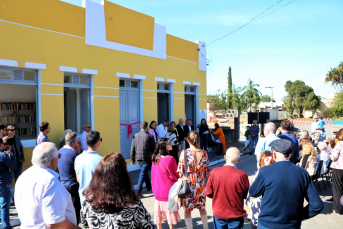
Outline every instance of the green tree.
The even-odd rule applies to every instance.
[[[232,89],[232,100],[233,108],[237,110],[240,114],[242,111],[247,109],[247,99],[242,96],[241,91],[242,93],[242,88],[238,87],[237,89],[234,84],[233,86]]]
[[[331,82],[331,85],[335,88],[336,92],[343,92],[343,62],[342,62],[335,68],[331,68],[331,70],[326,74],[325,83],[327,83]]]
[[[271,102],[271,97],[268,95],[262,95],[261,98],[261,102]],[[273,102],[277,102],[274,100],[273,98]]]
[[[285,89],[288,94],[284,99],[284,106],[291,116],[294,110],[295,110],[298,115],[298,117],[302,117],[302,112],[303,114],[304,109],[315,110],[319,108],[319,98],[315,95],[312,87],[306,85],[303,81],[299,80],[297,80],[293,82],[291,81],[287,81],[285,85]],[[316,101],[311,101],[313,100],[318,100]]]
[[[255,84],[250,78],[248,81],[248,85],[244,86],[242,90],[243,93],[242,96],[245,100],[246,98],[247,105],[250,109],[251,112],[252,108],[252,107],[256,109],[261,100],[261,97],[262,93],[256,88],[259,87],[259,84]]]
[[[228,108],[231,109],[233,108],[232,100],[233,96],[232,79],[231,72],[231,67],[229,67],[228,76],[228,97],[227,95]]]
[[[216,92],[219,92],[215,95],[210,95],[208,96],[207,101],[209,103],[213,103],[216,110],[226,110],[228,109],[227,98],[227,91],[221,91],[220,89]]]
[[[335,117],[335,118],[339,117],[343,117],[343,92],[342,92],[335,94],[335,95],[332,102],[331,103],[331,107],[323,113],[323,116],[328,118],[332,118]]]

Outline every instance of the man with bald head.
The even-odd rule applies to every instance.
[[[224,156],[226,163],[223,167],[219,167],[212,170],[206,187],[206,196],[213,199],[212,203],[213,213],[214,228],[242,228],[244,224],[244,217],[246,216],[246,212],[244,209],[244,200],[247,196],[249,188],[249,181],[246,173],[236,168],[236,164],[241,160],[240,156],[240,152],[236,147],[231,147],[226,151],[226,155]]]
[[[277,140],[281,139],[277,137],[276,134],[276,127],[274,123],[272,122],[268,122],[265,126],[263,132],[264,130],[264,134],[265,138],[260,138],[255,149],[255,153],[257,161],[257,168],[259,168],[259,160],[260,156],[264,151],[272,149],[269,146],[270,143],[276,140]]]

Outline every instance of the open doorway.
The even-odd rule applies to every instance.
[[[157,86],[157,92],[158,117],[158,121],[157,119],[158,124],[162,123],[166,118],[169,121],[171,121],[171,114],[170,91],[170,84],[164,83],[158,83]]]
[[[185,86],[185,114],[186,120],[191,119],[193,123],[193,125],[196,125],[196,120],[197,122],[196,115],[196,95],[195,86]]]

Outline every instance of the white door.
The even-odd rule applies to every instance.
[[[139,95],[139,91],[124,90],[120,90],[120,96],[119,94],[120,102],[120,138],[121,154],[126,158],[130,158],[130,152],[131,148],[132,138],[134,134],[140,131],[140,107],[139,102],[140,100]],[[129,123],[134,125],[131,125],[132,129],[132,133],[128,136],[128,127]]]

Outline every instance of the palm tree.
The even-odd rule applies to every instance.
[[[255,107],[257,107],[260,102],[262,94],[258,89],[255,89],[260,86],[259,84],[255,84],[250,78],[248,81],[248,85],[243,87],[242,91],[243,91],[242,97],[246,99],[247,100],[247,104],[250,109],[250,111],[252,110],[252,106]]]
[[[331,84],[335,89],[338,92],[342,92],[343,90],[343,62],[342,62],[335,68],[331,68],[331,70],[326,74],[325,83],[331,82]]]

